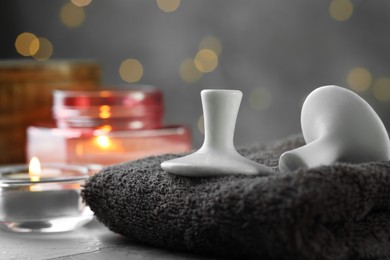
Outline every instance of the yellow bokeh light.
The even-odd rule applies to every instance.
[[[75,5],[80,7],[89,5],[92,1],[93,0],[71,0],[71,2]]]
[[[199,44],[199,50],[204,49],[209,49],[214,51],[218,56],[221,54],[222,50],[222,45],[220,41],[216,38],[211,36],[209,36],[202,39]]]
[[[69,2],[62,6],[60,13],[60,18],[63,24],[67,26],[67,27],[74,28],[79,26],[84,22],[85,18],[85,12],[83,8],[74,4]]]
[[[156,0],[157,5],[162,11],[167,12],[173,12],[177,10],[180,5],[181,1],[182,0]]]
[[[53,52],[53,47],[51,43],[48,39],[41,37],[40,37],[33,41],[39,41],[39,49],[33,56],[33,58],[39,61],[43,61],[48,59],[52,56]]]
[[[202,73],[198,70],[196,68],[193,59],[186,59],[181,63],[179,71],[181,79],[186,82],[191,83],[198,81],[202,76]]]
[[[204,117],[205,116],[201,115],[198,120],[197,125],[198,129],[201,134],[204,134]]]
[[[111,117],[111,107],[107,105],[103,105],[99,107],[99,117],[105,119]]]
[[[30,55],[33,56],[38,52],[40,48],[40,43],[41,45],[39,38],[35,38],[37,39],[34,39],[31,43],[29,50],[30,50]]]
[[[356,91],[359,92],[368,90],[372,82],[372,77],[370,72],[366,69],[361,67],[357,67],[357,68],[352,69],[349,73],[347,77],[347,82],[351,89]]]
[[[218,65],[218,57],[216,53],[212,50],[208,49],[201,49],[196,55],[194,61],[195,67],[201,72],[206,73],[214,71]]]
[[[107,133],[112,131],[112,126],[108,125],[104,125],[100,127],[99,126],[99,130],[101,130],[105,132],[107,132]]]
[[[272,98],[271,94],[268,89],[260,87],[258,88],[253,89],[249,96],[249,103],[252,108],[259,111],[263,111],[267,109],[271,104],[272,102]]]
[[[120,66],[119,73],[122,79],[127,82],[132,83],[139,81],[142,78],[143,74],[143,67],[141,63],[138,60],[134,59],[127,59],[122,62]]]
[[[390,78],[388,77],[382,77],[378,79],[377,79],[373,87],[374,95],[378,100],[383,101],[390,101]]]
[[[334,19],[338,21],[344,21],[348,19],[352,16],[354,8],[353,3],[349,0],[332,0],[330,4],[329,9],[330,16]]]
[[[39,48],[39,42],[34,34],[26,32],[19,34],[15,42],[15,47],[18,53],[24,56],[30,56],[35,55]]]
[[[104,149],[106,149],[110,147],[111,146],[111,142],[108,136],[102,135],[101,136],[97,136],[95,140],[95,143],[100,147]]]

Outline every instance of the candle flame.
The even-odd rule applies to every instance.
[[[36,182],[40,180],[41,169],[41,165],[40,162],[37,157],[33,157],[30,161],[29,166],[29,174],[31,181]]]
[[[106,119],[111,117],[111,107],[107,105],[103,105],[99,107],[100,113],[99,112],[99,117],[103,119]]]
[[[110,141],[109,137],[102,135],[97,137],[96,138],[96,142],[98,146],[104,149],[108,149],[111,145],[111,141]]]
[[[102,126],[98,129],[108,133],[109,132],[111,132],[112,128],[112,126],[108,125],[104,125]]]

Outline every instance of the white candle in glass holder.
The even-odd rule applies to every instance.
[[[29,169],[26,165],[16,165],[0,168],[0,227],[13,231],[20,232],[58,232],[71,230],[88,222],[92,219],[92,214],[88,207],[82,202],[80,195],[81,187],[89,176],[89,171],[88,167],[75,165],[53,164],[44,164],[41,169],[38,159],[31,160]]]

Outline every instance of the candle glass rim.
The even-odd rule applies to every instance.
[[[58,183],[75,182],[88,179],[90,177],[89,172],[89,167],[82,165],[72,165],[61,163],[42,163],[42,169],[46,168],[49,169],[59,169],[65,171],[72,171],[72,173],[68,175],[63,175],[56,177],[41,177],[40,180],[34,181],[29,178],[23,178],[17,179],[7,178],[7,175],[22,173],[28,173],[28,165],[24,164],[18,164],[6,166],[0,168],[0,186],[21,185],[30,185],[48,183]]]
[[[156,86],[152,84],[131,84],[130,87],[127,85],[116,85],[115,87],[107,86],[102,89],[80,90],[67,90],[57,89],[53,90],[53,96],[59,98],[80,98],[80,96],[87,98],[100,98],[104,100],[111,97],[131,97],[138,94],[153,95],[162,96],[162,91]]]

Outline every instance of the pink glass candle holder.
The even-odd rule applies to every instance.
[[[27,129],[28,138],[27,155],[28,159],[36,156],[40,158],[42,162],[55,162],[109,165],[125,161],[138,159],[143,157],[168,153],[178,153],[188,151],[192,148],[190,130],[185,126],[162,126],[163,110],[163,98],[160,90],[150,87],[143,87],[138,89],[110,91],[54,91],[54,100],[53,115],[57,126],[32,126]]]
[[[143,89],[106,91],[54,91],[53,98],[53,116],[56,121],[58,128],[80,128],[85,129],[90,128],[97,129],[102,128],[107,130],[107,126],[111,130],[146,129],[152,129],[161,127],[163,115],[163,101],[162,92],[152,87],[144,87]]]

